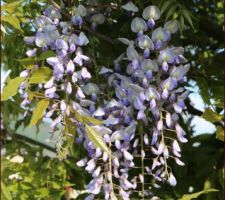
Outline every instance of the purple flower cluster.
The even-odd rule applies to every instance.
[[[87,149],[88,153],[87,157],[84,158],[77,162],[77,165],[81,167],[85,167],[85,170],[92,175],[93,178],[91,182],[87,185],[87,189],[90,194],[85,200],[94,199],[94,196],[100,194],[103,189],[105,199],[118,199],[115,197],[119,194],[125,199],[129,199],[130,193],[131,195],[131,190],[136,188],[135,180],[129,180],[129,170],[134,167],[133,156],[130,152],[132,149],[131,141],[132,141],[135,135],[136,128],[136,124],[135,120],[132,120],[129,108],[114,99],[110,101],[105,103],[105,105],[96,109],[92,114],[93,117],[97,118],[103,122],[103,124],[94,126],[93,127],[101,136],[104,140],[107,145],[110,149],[111,153],[109,154],[96,147],[93,143],[88,137],[82,130],[79,131],[79,135],[78,142],[83,142],[84,147]]]
[[[145,172],[153,177],[157,183],[167,181],[171,186],[176,186],[176,180],[171,169],[167,164],[167,160],[170,158],[174,159],[177,164],[181,166],[185,164],[179,159],[181,150],[178,141],[182,143],[188,142],[185,136],[185,132],[179,124],[179,116],[185,107],[184,101],[188,94],[183,87],[181,83],[185,81],[185,76],[189,69],[189,65],[183,65],[187,60],[183,57],[184,49],[181,47],[174,47],[169,42],[172,34],[177,32],[178,28],[177,21],[169,21],[162,27],[158,27],[154,30],[156,20],[160,17],[160,12],[158,8],[154,6],[150,6],[144,9],[143,14],[144,19],[136,17],[131,23],[131,30],[137,34],[137,38],[133,41],[123,38],[119,40],[128,45],[125,57],[121,59],[121,68],[124,66],[122,62],[124,60],[128,61],[126,68],[126,75],[115,73],[109,78],[109,83],[115,90],[119,102],[133,110],[132,118],[136,120],[141,130],[135,134],[134,147],[133,151],[142,157],[142,168],[145,167]],[[140,182],[142,182],[142,192],[145,188],[143,173],[140,176]],[[146,161],[149,157],[152,161],[151,165],[145,166]],[[115,68],[120,64],[117,61]]]
[[[35,58],[40,52],[45,53],[52,52],[56,56],[48,57],[45,61],[45,66],[52,70],[52,75],[47,82],[41,83],[38,84],[38,88],[35,90],[36,94],[42,94],[34,97],[44,99],[48,99],[50,102],[45,117],[52,120],[51,127],[53,134],[56,129],[65,127],[65,120],[67,117],[76,128],[83,127],[82,116],[88,116],[95,111],[95,106],[99,89],[97,85],[89,81],[91,78],[91,74],[88,70],[91,63],[89,57],[83,53],[83,47],[87,45],[89,41],[84,32],[81,31],[82,22],[76,23],[74,21],[74,15],[70,21],[63,21],[60,12],[50,5],[44,12],[44,15],[37,17],[34,23],[37,30],[35,36],[25,37],[25,43],[31,47],[26,53],[29,58]],[[20,85],[20,92],[24,100],[21,105],[26,108],[31,102],[29,99],[29,91],[24,89],[29,83],[29,79],[33,71],[42,68],[41,67],[38,62],[33,68],[22,71],[19,77],[23,77],[27,78],[25,82]],[[63,132],[59,139],[57,145],[59,152],[64,139],[67,138]],[[79,12],[84,6],[78,6]],[[80,34],[75,34],[77,32]]]
[[[94,196],[100,194],[102,188],[104,189],[105,199],[118,199],[115,194],[119,194],[125,200],[129,199],[132,194],[140,189],[142,197],[148,196],[152,196],[151,192],[146,187],[146,180],[147,174],[153,178],[152,186],[159,187],[159,183],[167,181],[172,186],[176,186],[176,179],[167,163],[168,158],[174,159],[177,164],[182,166],[185,164],[179,159],[181,156],[181,149],[178,142],[184,143],[188,141],[185,137],[185,132],[179,124],[179,116],[185,107],[184,100],[188,94],[183,87],[180,86],[185,79],[185,75],[189,69],[188,65],[181,65],[187,61],[183,56],[184,49],[181,47],[175,47],[169,44],[171,34],[177,32],[178,26],[176,21],[169,21],[163,27],[159,27],[154,30],[155,22],[153,21],[159,18],[160,14],[157,7],[151,6],[145,9],[143,13],[143,19],[135,17],[131,24],[131,30],[137,34],[137,38],[133,42],[123,37],[119,40],[128,45],[125,57],[121,56],[115,61],[115,70],[123,67],[123,60],[128,61],[126,68],[126,74],[114,73],[111,70],[104,67],[99,73],[108,77],[109,84],[115,91],[117,99],[105,103],[104,107],[99,107],[92,115],[103,121],[105,126],[96,126],[96,128],[110,148],[112,155],[110,156],[100,150],[85,136],[84,144],[88,152],[88,156],[79,161],[76,165],[83,166],[92,175],[93,179],[89,184],[87,188],[91,194],[86,199],[94,199]],[[142,169],[137,176],[130,176],[129,172],[134,169]],[[146,10],[153,13],[147,18]],[[141,164],[136,160],[141,159]],[[147,24],[144,19],[148,20]]]
[[[50,5],[44,12],[44,15],[37,17],[34,24],[37,30],[35,36],[25,37],[25,43],[31,47],[26,53],[29,58],[37,56],[38,52],[54,52],[55,56],[47,58],[45,62],[46,66],[52,70],[52,75],[47,82],[38,84],[37,93],[45,95],[39,97],[51,100],[44,117],[52,120],[51,127],[53,132],[58,128],[67,126],[66,121],[67,117],[76,129],[77,134],[76,143],[82,143],[87,152],[87,156],[78,161],[77,165],[84,168],[92,176],[92,180],[87,184],[88,197],[84,200],[92,200],[99,195],[103,195],[105,199],[116,200],[120,196],[124,200],[129,200],[132,194],[140,190],[142,198],[154,196],[146,185],[149,181],[155,187],[159,187],[159,183],[167,181],[172,186],[176,186],[176,179],[167,163],[168,159],[173,159],[179,165],[185,165],[180,159],[181,155],[181,149],[178,142],[186,143],[185,132],[179,124],[179,116],[185,107],[184,101],[188,94],[182,86],[189,68],[183,55],[184,51],[183,47],[175,47],[170,44],[171,34],[178,32],[178,25],[176,20],[167,22],[163,27],[156,27],[156,22],[160,17],[160,10],[154,6],[148,6],[143,10],[142,18],[136,17],[131,21],[131,30],[138,35],[131,41],[125,38],[119,40],[128,46],[125,53],[115,60],[115,72],[103,66],[99,74],[108,78],[108,83],[115,92],[115,99],[106,99],[102,105],[98,102],[99,86],[90,82],[92,76],[88,69],[91,64],[89,56],[85,55],[83,46],[88,45],[89,41],[82,29],[83,17],[87,15],[87,10],[81,4],[74,10],[74,14],[70,21],[62,21],[62,17],[59,11]],[[90,16],[91,27],[96,29],[97,24],[102,24],[105,20],[104,15],[96,13]],[[25,107],[31,102],[25,89],[29,81],[21,84],[20,91],[24,100],[21,105]],[[41,67],[37,64],[31,69],[27,69],[21,72],[20,76],[29,78],[33,70]],[[59,137],[58,147],[59,151],[63,143],[72,133],[65,135],[65,133]],[[133,5],[129,4],[124,9],[132,8],[133,13],[138,11]],[[137,170],[136,175],[130,175],[133,170]],[[103,142],[102,146],[95,145]],[[119,72],[118,68],[126,73]]]

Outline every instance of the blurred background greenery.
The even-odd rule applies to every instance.
[[[182,123],[188,134],[189,142],[183,146],[182,157],[186,164],[184,167],[172,166],[179,183],[174,189],[167,185],[163,185],[161,189],[152,189],[154,193],[162,199],[168,200],[178,199],[185,194],[198,192],[205,189],[214,188],[220,191],[201,195],[196,199],[215,200],[223,200],[224,180],[223,160],[224,154],[224,67],[224,5],[222,1],[214,0],[146,0],[142,1],[134,0],[133,2],[141,9],[148,5],[153,4],[160,7],[163,12],[162,23],[167,20],[176,18],[179,22],[181,30],[173,40],[174,45],[183,46],[185,50],[185,57],[190,61],[191,67],[185,87],[192,92],[186,102],[187,109],[183,114]],[[47,121],[41,124],[39,128],[27,128],[32,113],[23,118],[23,111],[20,107],[21,99],[17,94],[12,100],[5,102],[1,102],[2,129],[1,133],[2,143],[1,150],[2,190],[1,194],[3,199],[50,199],[68,199],[79,195],[78,199],[83,199],[82,193],[86,182],[90,177],[74,165],[84,152],[78,145],[71,148],[67,159],[59,160],[56,154],[56,148],[54,143],[50,144],[46,141],[49,135],[49,126]],[[25,57],[25,47],[23,37],[35,34],[31,22],[51,1],[44,0],[2,0],[1,23],[1,86],[11,78],[16,77],[23,68],[17,60]],[[109,37],[112,43],[104,40],[91,33],[87,33],[91,42],[87,50],[89,55],[93,57],[97,70],[103,65],[113,69],[113,59],[117,58],[125,49],[123,45],[113,40],[120,37],[132,38],[133,34],[130,30],[131,17],[119,7],[127,2],[122,0],[106,1],[99,0],[100,3],[108,4],[112,2],[117,4],[118,8],[113,8],[111,14],[106,23],[98,28],[98,32]],[[78,1],[70,0],[70,5],[77,5]],[[101,85],[106,80],[98,80]],[[85,5],[88,1],[79,1]],[[12,160],[17,156],[17,161]],[[57,139],[57,133],[53,136]],[[54,2],[60,4],[59,0]]]

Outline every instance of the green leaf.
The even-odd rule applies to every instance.
[[[18,59],[19,63],[23,66],[27,68],[28,65],[30,70],[30,68],[33,68],[33,66],[35,63],[35,58],[33,57],[27,57],[29,58]]]
[[[216,138],[220,140],[224,141],[224,130],[221,126],[217,126],[216,134]]]
[[[222,119],[222,115],[220,115],[213,111],[209,108],[207,108],[201,117],[202,117],[208,121],[213,123],[221,120]]]
[[[95,145],[97,147],[101,149],[109,154],[110,154],[110,150],[107,146],[105,142],[101,136],[99,134],[96,129],[88,125],[85,125],[85,129],[87,133],[89,138]]]
[[[8,200],[12,200],[12,197],[10,193],[7,188],[6,186],[5,188],[5,185],[2,181],[1,184],[1,190],[3,198],[3,199]]]
[[[184,18],[181,14],[180,19],[179,23],[180,21],[179,25],[180,23],[180,27],[181,33],[184,29]]]
[[[90,123],[94,125],[101,125],[103,122],[99,120],[94,118],[87,115],[83,115],[85,116],[82,116],[84,123]]]
[[[184,18],[186,19],[193,29],[194,31],[195,29],[193,25],[192,20],[188,12],[186,11],[188,10],[183,10],[182,15],[183,13]]]
[[[38,188],[36,190],[38,194],[38,197],[41,198],[45,198],[49,197],[49,189],[42,187]]]
[[[7,16],[2,16],[1,20],[8,23],[9,24],[16,29],[23,33],[23,30],[21,28],[19,19],[17,17],[13,16],[9,15],[11,16],[9,16],[5,17]]]
[[[38,61],[41,61],[46,59],[50,57],[54,57],[55,55],[56,54],[52,51],[46,51],[42,53],[37,57],[29,57],[21,59],[18,59],[19,63],[26,68],[31,69],[32,69],[34,64]]]
[[[33,100],[34,97],[45,98],[46,100],[45,94],[37,92],[27,91],[28,95],[28,98],[30,101]]]
[[[177,7],[177,5],[175,5],[171,7],[166,16],[166,20],[169,19],[170,16],[173,15]]]
[[[50,57],[54,57],[56,54],[52,51],[46,51],[42,53],[37,57],[37,61],[45,60],[46,59]]]
[[[40,68],[35,69],[32,73],[31,77],[29,79],[29,83],[46,83],[49,79],[50,75],[52,74],[52,70],[50,68],[46,67],[38,67]]]
[[[3,25],[1,23],[1,30],[5,35],[7,33]]]
[[[45,99],[41,100],[37,103],[37,105],[35,109],[34,109],[32,117],[30,122],[30,126],[36,125],[41,118],[43,117],[43,115],[49,104],[49,100]]]
[[[75,116],[76,120],[77,120],[82,123],[84,122],[82,117],[79,113],[75,111]]]
[[[196,198],[203,194],[205,194],[211,192],[218,192],[218,190],[214,189],[208,189],[195,193],[191,194],[187,194],[183,195],[180,199],[177,200],[191,200]]]
[[[18,3],[19,4],[23,1],[17,1],[10,3],[6,3],[2,5],[1,6],[2,11],[5,11],[9,13],[10,14],[16,13],[15,12],[15,10],[19,7]]]
[[[9,80],[8,84],[4,87],[2,96],[1,97],[1,101],[3,101],[7,100],[11,97],[16,95],[18,91],[18,89],[20,85],[25,79],[25,78],[20,77],[16,77],[16,78]]]
[[[76,131],[76,129],[75,125],[70,119],[70,118],[65,115],[64,117],[65,129],[66,133],[68,133],[74,135]]]
[[[103,122],[90,116],[86,115],[82,115],[77,112],[75,112],[75,116],[78,121],[84,123],[86,123],[96,125],[101,125]]]
[[[161,14],[163,14],[168,8],[171,3],[173,3],[173,1],[171,0],[167,1],[165,1],[161,8]]]

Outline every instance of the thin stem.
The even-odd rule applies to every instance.
[[[141,159],[142,174],[143,179],[142,186],[142,200],[144,200],[144,191],[145,193],[144,184],[144,157],[142,155]],[[144,150],[144,146],[143,131],[143,126],[141,123],[140,128],[139,132],[140,130],[141,141],[141,156],[142,154],[142,153]]]
[[[113,156],[109,155],[109,169],[111,174],[110,183],[111,187],[111,191],[110,195],[111,199],[116,199],[115,196],[113,183],[112,178],[112,157]],[[110,140],[109,144],[110,150],[111,148],[111,142]]]
[[[165,157],[164,156],[165,167],[166,173],[169,178],[168,168],[167,170],[168,166],[167,168],[167,162]],[[162,135],[161,133],[162,137],[162,141],[165,146],[164,134],[163,131],[163,127],[161,131]],[[162,112],[160,115],[160,120],[162,120]]]

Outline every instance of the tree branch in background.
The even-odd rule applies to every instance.
[[[32,145],[38,146],[53,152],[56,153],[57,153],[55,148],[43,143],[36,140],[30,138],[26,136],[13,132],[15,133],[8,134],[13,137],[14,137],[19,140],[21,140],[28,143]],[[7,130],[2,130],[1,136],[2,134],[2,136],[7,134]],[[4,140],[4,142],[7,142],[7,140]]]

